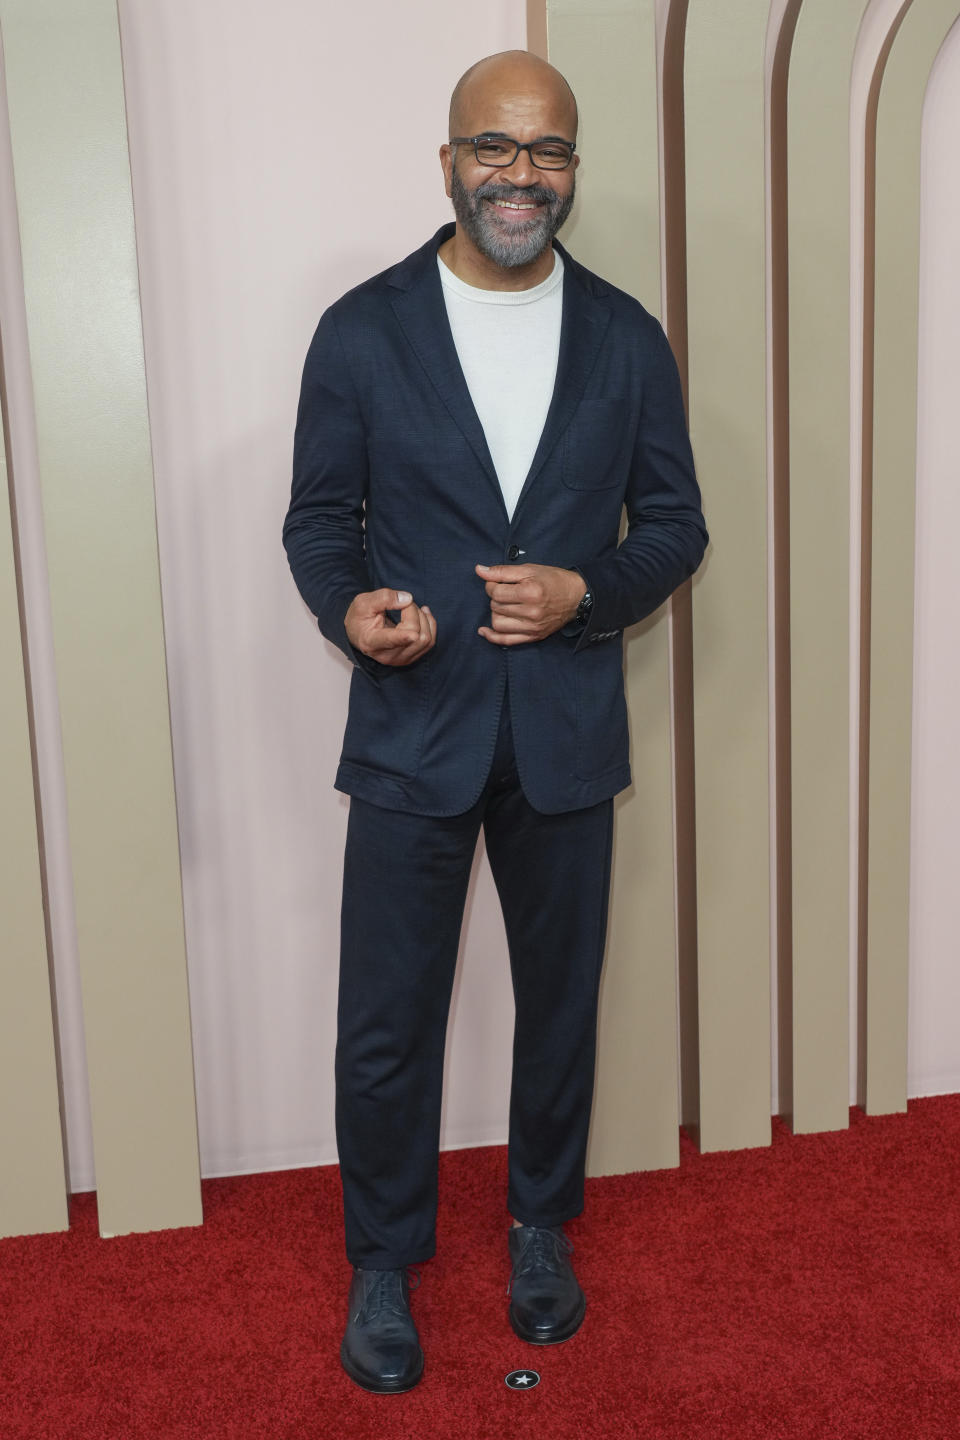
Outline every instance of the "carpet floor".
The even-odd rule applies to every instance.
[[[426,1266],[413,1305],[427,1359],[422,1384],[406,1395],[377,1397],[355,1387],[337,1361],[350,1272],[342,1253],[338,1175],[335,1166],[203,1181],[203,1227],[99,1240],[94,1194],[72,1196],[69,1233],[0,1240],[0,1437],[4,1440],[180,1440],[312,1440],[316,1437],[440,1440],[632,1437],[662,1440],[954,1440],[960,1432],[960,1095],[912,1101],[907,1115],[868,1118],[854,1109],[849,1131],[796,1137],[775,1120],[771,1148],[701,1155],[685,1140],[679,1169],[588,1181],[586,1213],[568,1227],[588,1305],[584,1327],[569,1343],[544,1349],[519,1342],[508,1326],[504,1149],[495,1147],[443,1155],[438,1257]],[[511,1392],[505,1374],[528,1366],[541,1373],[537,1388]]]

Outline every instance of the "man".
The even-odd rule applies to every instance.
[[[456,85],[441,165],[457,219],[412,256],[344,296],[322,317],[306,359],[295,441],[292,498],[283,533],[293,574],[322,631],[355,663],[338,788],[351,795],[343,889],[336,1109],[348,1257],[354,1268],[341,1360],[350,1377],[370,1391],[405,1391],[420,1379],[424,1360],[408,1305],[408,1267],[433,1255],[444,1034],[471,861],[481,825],[507,928],[516,1010],[509,1144],[510,1324],[530,1343],[560,1343],[580,1327],[585,1306],[562,1225],[582,1210],[585,1154],[594,1074],[597,996],[605,936],[614,795],[630,783],[621,630],[654,611],[699,564],[706,542],[675,365],[661,328],[638,303],[586,271],[552,240],[573,205],[578,110],[568,84],[549,64],[523,51],[482,59]],[[630,530],[617,544],[624,505]]]

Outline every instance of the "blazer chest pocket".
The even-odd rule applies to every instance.
[[[562,445],[562,480],[571,490],[590,491],[608,489],[625,483],[632,445],[632,407],[628,399],[585,400],[578,406],[564,435]]]

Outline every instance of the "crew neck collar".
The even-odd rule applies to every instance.
[[[549,275],[535,286],[519,291],[492,290],[470,285],[455,274],[437,253],[437,262],[442,283],[446,288],[464,299],[477,303],[501,305],[521,305],[539,301],[551,293],[562,282],[564,266],[559,250],[553,248],[554,265]]]

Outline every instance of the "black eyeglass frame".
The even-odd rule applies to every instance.
[[[508,168],[515,163],[521,151],[526,150],[534,167],[544,171],[560,171],[568,169],[573,160],[577,144],[565,140],[542,137],[527,143],[519,143],[512,137],[485,133],[470,137],[450,137],[449,145],[468,144],[473,145],[476,161],[487,168]],[[563,166],[549,166],[539,165],[533,155],[533,148],[547,144],[561,145],[570,151],[567,160]],[[511,144],[515,147],[513,156],[507,161],[497,163],[480,159],[477,146],[484,141],[498,141]]]

